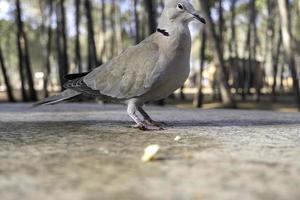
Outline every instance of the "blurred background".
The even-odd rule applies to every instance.
[[[225,107],[247,109],[263,109],[296,112],[300,110],[300,91],[299,87],[300,69],[299,57],[300,51],[300,0],[193,0],[194,5],[207,20],[208,24],[204,26],[199,23],[191,23],[191,29],[193,40],[190,77],[184,86],[167,99],[155,103],[161,105],[175,105],[180,107],[207,108],[221,108]],[[136,44],[155,31],[157,20],[163,8],[163,0],[0,0],[0,102],[32,102],[43,98],[61,91],[61,86],[64,82],[63,76],[68,73],[76,73],[89,71],[116,56],[129,46]]]

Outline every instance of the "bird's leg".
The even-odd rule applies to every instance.
[[[151,118],[146,112],[143,108],[144,107],[141,106],[137,107],[138,110],[144,118],[144,122],[145,124],[157,127],[161,129],[163,129],[163,125],[165,125],[165,123],[157,122],[151,119]]]
[[[136,125],[135,124],[134,128],[137,128],[141,130],[149,130],[147,126],[147,124],[146,124],[140,119],[136,113],[138,107],[135,102],[129,102],[128,104],[127,111],[128,115],[135,121]]]

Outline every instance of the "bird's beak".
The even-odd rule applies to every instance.
[[[204,24],[206,24],[206,20],[198,14],[196,13],[192,13],[192,14],[194,17],[196,19]]]

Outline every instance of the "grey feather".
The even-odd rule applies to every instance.
[[[128,99],[134,97],[139,96],[147,92],[151,87],[155,81],[152,75],[159,67],[158,63],[159,57],[159,46],[155,41],[156,33],[147,39],[136,46],[131,47],[126,50],[121,54],[113,59],[109,62],[97,68],[86,76],[85,76],[83,80],[87,86],[94,90],[98,91],[102,94],[108,96],[119,99]]]

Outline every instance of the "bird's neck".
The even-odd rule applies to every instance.
[[[165,12],[163,12],[159,20],[158,26],[157,28],[158,32],[159,30],[163,30],[163,34],[164,32],[166,36],[168,33],[169,35],[173,34],[181,34],[182,32],[183,31],[187,33],[187,32],[189,33],[188,23],[186,22],[177,21],[174,19],[169,19],[169,18]]]
[[[190,56],[191,46],[191,36],[190,31],[187,25],[176,23],[178,24],[174,24],[166,26],[158,26],[158,30],[157,31],[160,35],[160,36],[158,40],[158,44],[160,48],[165,50],[164,52],[170,53],[170,55],[177,56],[179,56],[176,54],[179,54],[188,57]]]
[[[163,12],[162,16],[160,17],[158,26],[157,31],[161,36],[159,39],[159,46],[164,49],[168,50],[168,52],[181,50],[187,52],[189,52],[191,48],[191,36],[190,31],[188,25],[188,23],[183,22],[179,22],[175,20],[169,19],[165,13]]]
[[[177,37],[183,34],[186,35],[190,35],[190,30],[189,32],[188,24],[184,23],[178,23],[171,22],[167,23],[160,23],[158,26],[157,31],[166,37],[170,37],[172,38]]]

